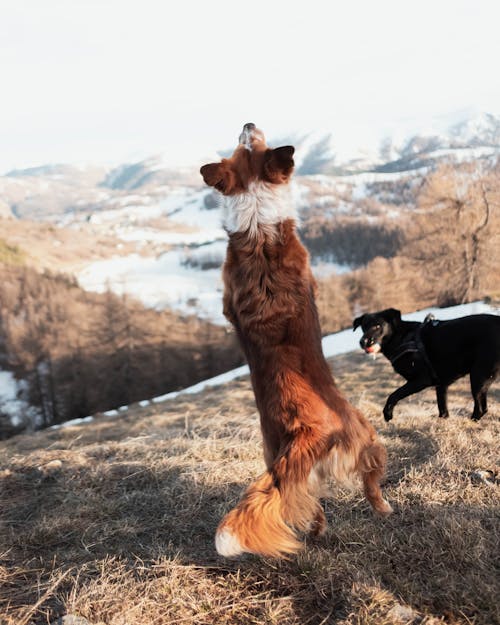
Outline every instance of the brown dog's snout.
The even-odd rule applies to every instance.
[[[265,145],[265,139],[264,135],[262,131],[258,129],[254,123],[246,123],[243,127],[243,129],[239,137],[239,144],[245,146],[249,150],[253,149],[255,145]]]

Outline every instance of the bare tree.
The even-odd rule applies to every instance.
[[[428,289],[439,294],[439,304],[454,304],[466,302],[482,296],[489,278],[488,274],[498,261],[499,248],[498,241],[498,219],[494,217],[493,205],[498,203],[499,181],[494,169],[486,169],[474,163],[444,165],[428,178],[418,199],[418,210],[408,238],[407,254],[416,264],[425,279]]]

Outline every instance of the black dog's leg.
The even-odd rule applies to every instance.
[[[471,389],[474,400],[474,407],[471,419],[478,422],[487,411],[487,392],[494,378],[493,374],[485,376],[482,372],[478,372],[477,369],[473,369],[470,375]]]
[[[425,378],[423,379],[417,379],[409,381],[390,395],[386,401],[383,411],[385,421],[390,421],[393,416],[393,409],[398,402],[408,396],[418,392],[432,385],[432,382]]]
[[[488,410],[487,405],[487,390],[489,389],[484,389],[483,393],[480,400],[481,402],[481,407],[482,413],[483,415],[487,413]]]
[[[436,390],[437,401],[439,412],[439,418],[448,418],[449,414],[447,404],[447,395],[448,387],[443,385],[437,385]]]
[[[474,408],[471,417],[472,421],[479,421],[484,414],[487,410],[486,403],[486,391],[480,391],[475,394],[473,392],[474,402]]]

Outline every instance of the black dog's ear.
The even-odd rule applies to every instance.
[[[396,323],[401,321],[401,313],[398,309],[390,308],[381,312],[380,315],[385,319],[390,322],[394,322]]]
[[[354,319],[353,324],[353,331],[354,331],[362,324],[363,320],[366,315],[364,314]]]

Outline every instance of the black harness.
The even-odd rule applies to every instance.
[[[407,354],[412,353],[420,357],[427,369],[433,383],[436,384],[439,382],[438,377],[428,355],[421,337],[422,329],[428,324],[437,325],[440,321],[435,321],[432,315],[427,315],[423,322],[409,335],[408,340],[399,346],[399,350],[393,355],[388,358],[393,366],[401,357]]]

